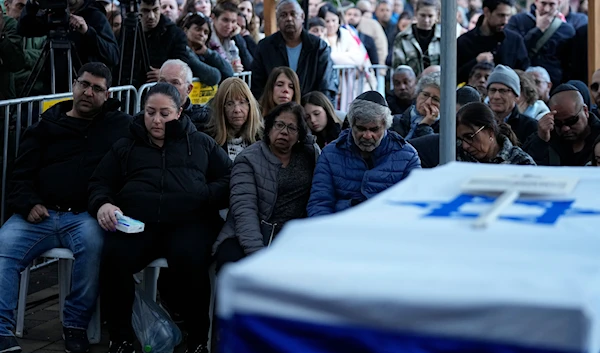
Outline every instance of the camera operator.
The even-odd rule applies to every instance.
[[[76,52],[78,60],[73,56],[73,63],[82,65],[91,62],[101,62],[110,67],[118,65],[119,51],[116,40],[106,17],[95,4],[95,0],[67,0],[69,13],[68,22],[69,32],[67,36],[73,46],[72,54]],[[52,28],[44,15],[39,16],[40,4],[35,0],[28,0],[19,22],[18,30],[21,35],[27,37],[38,37],[46,35]],[[62,0],[43,0],[53,2]]]
[[[11,17],[0,12],[0,100],[11,99],[16,97],[14,78],[15,73],[23,69],[24,65],[24,56],[21,37],[16,33],[17,21]]]
[[[164,62],[170,59],[179,59],[190,65],[190,57],[187,51],[187,39],[185,33],[160,12],[160,0],[141,0],[140,9],[142,27],[146,40],[147,48],[150,61],[150,67],[148,72],[143,72],[141,64],[136,64],[136,73],[134,86],[138,87],[145,83],[158,81],[160,68]]]

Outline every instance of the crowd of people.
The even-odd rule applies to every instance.
[[[72,288],[65,304],[63,325],[66,352],[78,353],[90,350],[86,330],[99,297],[110,337],[112,353],[134,352],[135,335],[131,322],[135,275],[156,258],[166,258],[169,268],[162,271],[158,282],[161,304],[187,333],[187,353],[208,353],[210,286],[208,270],[214,259],[217,270],[269,247],[289,220],[333,214],[359,205],[404,179],[415,169],[438,166],[440,119],[456,119],[456,154],[458,162],[560,166],[597,166],[600,161],[600,121],[598,117],[600,70],[588,81],[583,43],[587,30],[584,0],[576,13],[566,0],[537,0],[519,11],[514,0],[457,1],[457,68],[444,68],[440,58],[440,0],[359,1],[353,5],[310,0],[307,15],[296,0],[280,0],[276,8],[277,32],[265,37],[262,33],[262,3],[249,1],[211,0],[140,0],[140,18],[149,53],[149,67],[135,63],[134,85],[157,82],[145,95],[143,109],[130,116],[118,100],[110,98],[109,88],[120,84],[115,68],[120,60],[123,14],[117,1],[70,0],[70,33],[81,65],[72,84],[73,100],[55,104],[24,132],[10,178],[7,206],[12,214],[0,230],[0,353],[22,351],[13,334],[20,272],[47,250],[62,246],[74,252]],[[5,0],[6,10],[0,30],[0,100],[18,96],[44,41],[38,5],[34,0]],[[445,96],[440,83],[442,69],[457,71],[456,115],[442,117],[440,107]],[[384,96],[373,89],[366,68],[373,64],[393,65],[389,90]],[[356,80],[355,73],[337,76],[333,64],[353,64],[366,79],[361,91],[340,92],[340,80]],[[208,85],[219,84],[215,95],[207,105],[194,105],[189,98],[195,76]],[[126,234],[117,230],[119,213],[146,223],[143,233]],[[47,77],[42,74],[32,92],[47,92]],[[251,86],[233,75],[246,70],[253,72]],[[347,112],[336,105],[340,95],[350,97]]]

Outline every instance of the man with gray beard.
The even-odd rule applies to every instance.
[[[420,161],[416,150],[394,131],[389,131],[393,118],[384,97],[376,91],[368,91],[357,97],[350,106],[347,116],[351,128],[342,131],[339,137],[324,148],[316,166],[307,211],[309,217],[339,212],[361,203],[371,198],[407,177],[410,171],[416,168],[421,168]]]

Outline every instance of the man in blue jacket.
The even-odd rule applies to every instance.
[[[415,149],[398,134],[388,130],[392,122],[392,116],[384,97],[376,91],[368,91],[357,97],[350,106],[347,116],[351,128],[343,131],[338,138],[324,148],[315,168],[311,193],[307,208],[308,217],[330,214],[345,210],[371,198],[402,180],[415,168],[421,168],[419,157]]]
[[[571,67],[571,50],[575,33],[575,29],[570,24],[563,22],[554,29],[553,21],[559,18],[559,5],[561,0],[535,0],[535,4],[532,4],[530,13],[523,13],[512,16],[507,26],[507,29],[517,32],[524,38],[525,44],[528,49],[531,65],[544,67],[550,75],[553,86],[557,86],[561,83],[569,80]],[[547,33],[552,35],[546,39],[544,35]]]
[[[479,19],[475,28],[461,36],[457,40],[457,52],[458,82],[466,82],[473,67],[480,62],[491,62],[497,65],[501,64],[515,69],[526,70],[530,64],[527,49],[522,37],[516,32],[505,29],[514,7],[514,0],[484,0],[483,5],[483,14]]]

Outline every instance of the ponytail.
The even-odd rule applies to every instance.
[[[515,146],[519,147],[521,144],[518,139],[511,127],[508,124],[504,123],[500,123],[498,126],[498,133],[499,135],[503,135],[508,138],[509,141]]]

